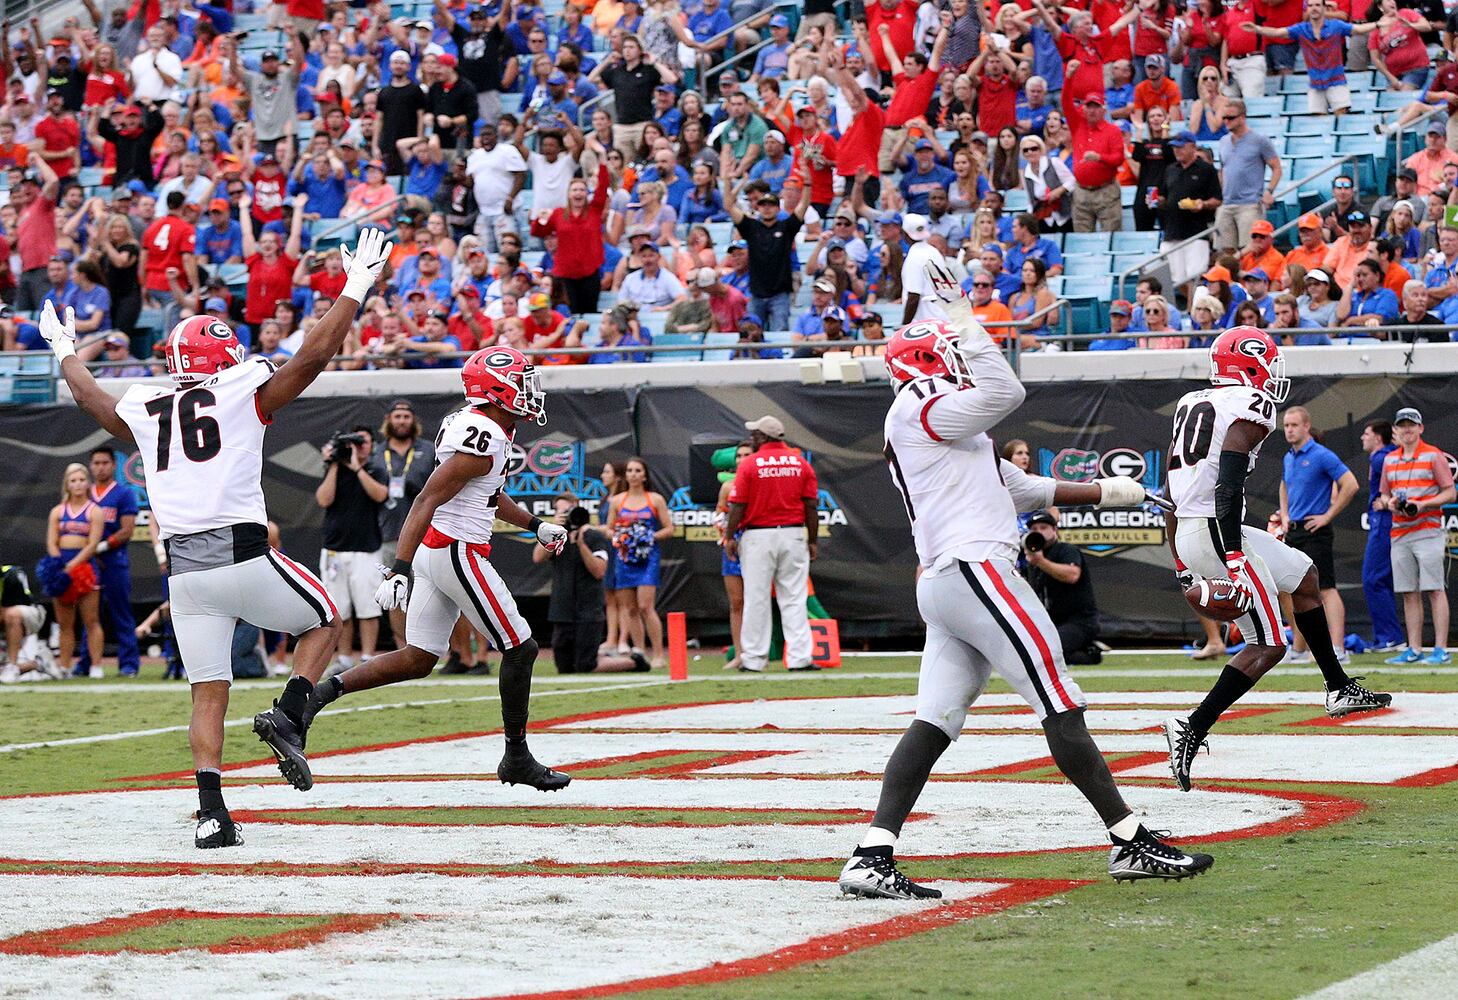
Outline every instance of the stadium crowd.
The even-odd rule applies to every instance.
[[[1167,249],[1172,288],[1155,279],[1095,312],[1109,333],[1094,348],[1177,347],[1239,321],[1279,328],[1288,344],[1330,343],[1316,328],[1403,324],[1438,327],[1458,320],[1458,230],[1445,220],[1458,199],[1458,115],[1455,28],[1440,2],[1257,0],[1089,0],[1085,3],[872,0],[851,19],[830,0],[622,0],[413,4],[121,2],[105,11],[90,0],[57,30],[4,23],[5,100],[0,105],[0,295],[13,309],[0,322],[5,350],[44,349],[33,319],[46,299],[75,309],[85,357],[108,375],[138,375],[175,321],[204,312],[230,324],[253,353],[286,357],[344,284],[338,245],[364,224],[396,230],[390,293],[367,303],[340,369],[453,366],[456,353],[499,342],[525,349],[540,364],[647,360],[655,336],[706,334],[750,357],[812,356],[940,311],[919,289],[928,253],[957,260],[983,321],[1028,348],[1059,349],[1058,278],[1089,266],[1069,236],[1116,231],[1149,233],[1144,250]],[[1277,247],[1269,211],[1285,178],[1274,137],[1253,128],[1247,110],[1304,67],[1308,114],[1341,117],[1354,103],[1348,74],[1372,76],[1407,99],[1387,128],[1418,122],[1424,142],[1380,192],[1356,190],[1352,171],[1329,177],[1333,206],[1302,216],[1290,248]],[[560,352],[585,344],[616,348],[590,357]]]

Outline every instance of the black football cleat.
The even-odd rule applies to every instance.
[[[839,877],[838,886],[843,894],[865,898],[913,899],[941,899],[941,891],[912,882],[897,869],[892,850],[888,847],[875,848],[858,848],[845,865]]]
[[[1133,839],[1125,841],[1111,834],[1112,845],[1109,863],[1109,872],[1116,882],[1146,879],[1180,880],[1198,875],[1213,866],[1214,858],[1205,854],[1188,854],[1161,839],[1167,832],[1151,832],[1141,824]]]
[[[1326,696],[1326,710],[1329,717],[1339,718],[1352,713],[1384,709],[1390,707],[1392,694],[1371,692],[1358,682],[1363,678],[1353,676],[1338,690],[1328,692]]]
[[[281,773],[297,790],[306,791],[312,788],[313,780],[308,761],[304,754],[304,735],[287,716],[276,706],[255,716],[253,730],[275,755]]]
[[[1192,732],[1186,719],[1172,718],[1163,723],[1168,745],[1170,768],[1178,786],[1187,793],[1192,788],[1190,772],[1195,756],[1202,747],[1209,753],[1209,745],[1203,734]]]
[[[508,743],[503,757],[498,765],[497,776],[503,784],[522,784],[534,787],[541,791],[556,791],[567,787],[571,780],[569,775],[553,770],[536,761],[524,742],[514,744]]]
[[[195,847],[199,849],[211,849],[235,846],[240,846],[244,843],[241,833],[242,827],[234,823],[226,809],[198,812],[195,836]]]
[[[341,692],[338,684],[332,678],[315,686],[306,700],[305,707],[301,717],[301,750],[306,747],[307,735],[314,719],[322,709],[337,699]]]

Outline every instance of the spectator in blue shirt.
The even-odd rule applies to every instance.
[[[696,13],[690,14],[686,25],[695,42],[690,45],[699,52],[698,61],[701,72],[716,64],[732,52],[732,22],[728,13],[722,8],[721,0],[702,0],[702,8]]]
[[[784,134],[777,130],[771,129],[765,134],[762,157],[751,166],[748,177],[752,180],[763,180],[776,196],[780,195],[794,165],[792,156],[788,156]]]
[[[928,139],[918,139],[914,145],[913,166],[903,174],[898,186],[905,202],[905,212],[924,215],[929,214],[928,195],[932,190],[939,189],[945,192],[956,179],[955,172],[935,162],[935,147]]]
[[[78,334],[86,334],[111,329],[111,297],[100,265],[90,258],[82,258],[74,266],[74,280],[63,303],[75,310],[75,327]]]
[[[1024,85],[1023,93],[1018,99],[1015,106],[1015,116],[1019,131],[1025,134],[1031,132],[1041,134],[1049,114],[1054,109],[1052,104],[1048,102],[1048,83],[1042,77],[1035,75],[1029,77]],[[1132,101],[1132,87],[1130,97]]]
[[[703,161],[693,164],[692,185],[676,206],[680,223],[688,225],[703,223],[728,221],[729,217],[725,208],[722,195],[716,183],[713,168]]]
[[[302,193],[308,195],[308,214],[327,219],[339,218],[347,198],[347,188],[344,165],[330,150],[322,150],[313,154],[310,158],[299,163],[289,184],[289,194],[296,195]]]
[[[790,39],[790,27],[788,18],[781,14],[776,14],[771,17],[769,24],[771,39],[769,43],[758,52],[750,80],[756,83],[761,79],[781,79],[787,74],[790,54],[795,46]]]
[[[982,248],[979,255],[983,268],[993,280],[997,299],[1005,304],[1012,295],[1021,289],[1022,285],[1020,273],[1008,273],[1005,269],[1005,254],[1000,244],[990,243]]]
[[[1107,337],[1090,342],[1088,348],[1091,351],[1122,350],[1133,349],[1136,345],[1136,341],[1123,335],[1129,331],[1133,308],[1130,302],[1121,299],[1113,301],[1109,308],[1109,323],[1110,329]]]
[[[437,135],[433,133],[429,138],[409,137],[397,141],[397,150],[401,160],[407,167],[407,175],[402,193],[432,200],[444,179],[448,169]]]
[[[1259,309],[1264,321],[1261,326],[1267,326],[1274,320],[1274,304],[1270,289],[1270,278],[1262,268],[1256,268],[1243,274],[1240,280],[1250,301]]]
[[[653,99],[653,109],[654,119],[669,137],[677,139],[682,126],[683,116],[677,106],[677,95],[674,87],[666,84],[662,84],[655,88]]]
[[[540,129],[560,129],[563,116],[573,124],[579,124],[579,108],[568,92],[569,80],[565,73],[554,69],[547,77],[545,83],[545,98],[536,107],[536,111],[531,123]]]
[[[824,333],[823,315],[827,309],[835,304],[836,285],[832,279],[826,277],[815,280],[812,290],[810,307],[798,316],[792,329],[792,334],[797,342]]]
[[[1345,630],[1345,609],[1337,588],[1333,552],[1334,532],[1332,522],[1359,492],[1359,486],[1355,476],[1336,455],[1313,438],[1309,411],[1300,406],[1292,406],[1283,413],[1282,423],[1285,437],[1290,447],[1284,458],[1283,476],[1279,491],[1279,514],[1286,544],[1308,555],[1315,565],[1321,597],[1334,649],[1344,650]],[[1293,635],[1293,660],[1311,659],[1298,628]]]
[[[1354,271],[1354,286],[1348,289],[1338,305],[1337,314],[1339,326],[1359,328],[1354,333],[1360,335],[1361,328],[1393,324],[1402,308],[1395,293],[1382,285],[1384,274],[1380,263],[1370,258],[1358,263]]]
[[[516,8],[514,22],[505,28],[505,34],[519,56],[529,55],[530,51],[527,40],[528,33],[535,27],[545,24],[545,16],[541,10],[530,3],[526,3]]]
[[[723,263],[726,267],[721,276],[723,283],[735,288],[747,297],[750,296],[747,245],[745,240],[736,237],[728,246]],[[758,323],[759,329],[763,330],[763,323]]]
[[[692,188],[693,182],[690,173],[678,163],[671,149],[659,148],[653,155],[653,165],[644,169],[638,179],[638,186],[651,182],[660,182],[665,186],[664,204],[676,206]],[[637,195],[637,186],[633,194]]]
[[[75,285],[70,279],[70,261],[59,254],[51,257],[46,267],[48,281],[50,286],[41,302],[41,308],[47,302],[51,303],[58,316],[65,316],[64,308],[69,296],[74,295]]]
[[[434,355],[461,351],[459,340],[447,333],[449,316],[443,309],[435,308],[428,313],[426,318],[418,327],[406,312],[401,314],[406,330],[411,332],[404,349],[406,355],[405,368],[457,368],[462,366],[464,360],[439,358]],[[447,287],[447,301],[449,296]]]
[[[212,266],[243,263],[242,233],[241,225],[230,217],[230,203],[222,198],[215,198],[209,203],[208,222],[197,229],[195,242],[196,253]],[[307,205],[313,207],[313,195]]]
[[[1318,329],[1320,325],[1315,321],[1301,316],[1299,303],[1295,295],[1283,294],[1274,298],[1274,322],[1268,327],[1273,337],[1277,336],[1277,330],[1284,332],[1284,343],[1289,346],[1329,346],[1332,342],[1326,333],[1302,333],[1289,331]]]
[[[1033,258],[1041,259],[1047,268],[1047,277],[1063,274],[1063,260],[1060,248],[1052,241],[1039,236],[1039,221],[1033,213],[1022,213],[1013,217],[1011,224],[1012,246],[1005,255],[1004,270],[1013,275],[1019,275],[1026,260]]]

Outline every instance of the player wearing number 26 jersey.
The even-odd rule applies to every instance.
[[[1187,393],[1176,406],[1168,463],[1168,489],[1176,508],[1168,535],[1182,592],[1200,578],[1227,576],[1242,589],[1247,612],[1236,621],[1247,645],[1231,660],[1204,701],[1188,719],[1171,718],[1165,725],[1172,772],[1181,789],[1189,790],[1191,766],[1214,721],[1285,655],[1286,644],[1278,594],[1290,594],[1296,623],[1324,677],[1328,713],[1334,716],[1386,706],[1391,696],[1372,693],[1345,674],[1331,640],[1311,558],[1259,529],[1243,525],[1246,478],[1255,466],[1261,445],[1276,425],[1276,409],[1290,390],[1279,348],[1265,332],[1253,327],[1234,327],[1217,337],[1210,349],[1212,386]]]
[[[840,875],[839,888],[848,894],[897,898],[936,898],[940,893],[911,882],[895,868],[894,845],[936,761],[960,732],[969,709],[995,671],[1030,704],[1042,724],[1054,761],[1099,812],[1112,837],[1110,872],[1116,879],[1188,877],[1210,867],[1211,857],[1189,855],[1155,838],[1133,817],[1085,725],[1083,694],[1066,668],[1056,628],[1030,586],[1017,572],[1018,537],[1015,500],[1004,480],[990,430],[1022,404],[1024,389],[973,313],[955,278],[937,259],[925,264],[927,284],[944,303],[948,319],[917,322],[898,330],[888,347],[885,361],[896,393],[885,421],[885,453],[892,479],[905,504],[922,570],[916,597],[927,631],[920,671],[916,716],[890,758],[873,822]],[[1133,506],[1144,501],[1144,489],[1127,478],[1080,486],[1088,492],[1070,501]],[[1052,493],[1020,481],[1018,495],[1051,497]]]
[[[529,514],[505,493],[509,455],[516,423],[520,417],[545,422],[545,396],[538,387],[535,369],[521,353],[510,347],[490,347],[474,353],[460,371],[467,405],[445,417],[435,445],[437,466],[411,507],[398,539],[397,559],[375,596],[381,610],[406,609],[405,646],[337,675],[315,689],[305,712],[306,728],[320,710],[343,695],[428,675],[448,648],[451,631],[462,614],[501,651],[500,684],[505,753],[496,770],[500,781],[527,784],[546,792],[566,787],[571,778],[535,761],[526,744],[531,676],[538,648],[507,587],[489,561],[493,524],[496,518],[534,533],[548,551],[561,551],[568,530]]]
[[[193,716],[190,733],[199,800],[195,847],[230,847],[242,842],[223,800],[219,770],[231,673],[231,639],[240,617],[260,627],[299,635],[292,675],[274,709],[256,715],[253,729],[277,757],[281,772],[301,791],[313,786],[303,749],[302,712],[335,647],[340,624],[322,583],[308,571],[269,547],[266,509],[261,482],[264,433],[274,413],[298,396],[339,352],[359,306],[378,280],[392,248],[380,230],[365,230],[353,254],[345,250],[347,280],[344,290],[292,358],[279,369],[264,359],[249,359],[228,325],[204,314],[180,322],[167,336],[164,356],[173,387],[134,386],[118,402],[100,386],[75,355],[74,313],[68,309],[64,325],[48,302],[41,316],[41,332],[61,361],[61,370],[78,405],[116,437],[137,443],[158,532],[166,547],[172,621],[179,652],[192,687]]]

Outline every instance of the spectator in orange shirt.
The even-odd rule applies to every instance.
[[[995,287],[995,282],[992,276],[985,271],[977,270],[971,278],[972,290],[971,300],[973,316],[985,327],[988,334],[995,342],[1002,343],[1010,336],[1011,327],[988,325],[997,322],[1011,322],[1013,318],[1008,307],[992,298]]]
[[[1333,277],[1334,288],[1342,290],[1351,288],[1356,268],[1361,261],[1372,256],[1375,251],[1375,246],[1372,241],[1372,222],[1365,212],[1356,211],[1348,214],[1348,234],[1335,241],[1329,248],[1323,269]]]
[[[1405,286],[1408,281],[1413,280],[1414,276],[1402,263],[1402,245],[1400,241],[1390,238],[1377,239],[1374,244],[1376,251],[1374,256],[1384,268],[1383,287],[1393,291],[1401,303]]]
[[[1285,256],[1285,267],[1296,265],[1309,271],[1323,267],[1330,247],[1324,241],[1321,220],[1315,213],[1307,213],[1298,220],[1299,243]],[[1302,289],[1292,288],[1293,295],[1299,293]]]
[[[1414,170],[1417,176],[1417,192],[1423,198],[1443,185],[1443,168],[1449,164],[1458,164],[1458,154],[1449,149],[1446,143],[1446,126],[1440,122],[1431,122],[1426,130],[1424,148],[1414,153],[1403,162],[1403,166]]]
[[[1135,86],[1131,119],[1137,125],[1142,126],[1149,110],[1154,107],[1161,107],[1170,121],[1183,121],[1180,87],[1167,74],[1167,65],[1164,57],[1153,53],[1145,58],[1146,78]]]
[[[1279,289],[1285,287],[1285,275],[1286,257],[1275,249],[1272,242],[1274,227],[1269,220],[1259,219],[1252,223],[1250,244],[1240,259],[1240,271],[1245,272],[1260,269],[1267,275],[1272,287]]]

